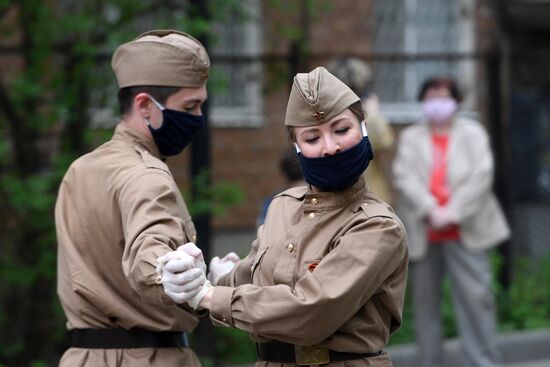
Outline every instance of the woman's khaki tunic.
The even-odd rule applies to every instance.
[[[316,192],[304,187],[289,189],[275,198],[269,208],[265,225],[259,228],[257,240],[253,243],[251,252],[222,283],[226,286],[216,287],[213,294],[211,316],[215,322],[248,331],[255,342],[263,342],[273,339],[302,346],[314,345],[339,352],[358,353],[372,353],[383,349],[388,342],[390,334],[400,326],[406,281],[408,259],[406,237],[403,226],[390,207],[367,191],[364,180],[360,179],[355,185],[342,192]],[[357,360],[330,363],[332,365],[361,366],[391,366],[391,360],[385,352],[379,356]],[[267,364],[261,361],[257,365]]]

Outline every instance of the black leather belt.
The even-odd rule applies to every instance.
[[[353,360],[379,356],[383,351],[372,353],[356,353],[338,352],[322,348],[310,347],[302,347],[274,340],[263,343],[256,343],[257,355],[260,360],[281,363],[295,363],[299,365],[324,364],[333,361]]]
[[[121,349],[144,348],[180,348],[189,347],[187,333],[170,331],[158,332],[136,328],[131,330],[121,329],[74,329],[70,331],[72,341],[71,346],[76,348],[99,349]]]

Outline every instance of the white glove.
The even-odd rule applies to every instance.
[[[188,301],[189,306],[196,310],[199,306],[200,303],[202,299],[209,290],[213,287],[210,281],[206,280],[198,294]]]
[[[157,271],[161,276],[161,281],[166,295],[171,298],[174,302],[179,303],[189,302],[200,293],[206,280],[205,273],[200,266],[200,260],[197,264],[197,259],[183,251],[172,251],[157,259]]]
[[[195,266],[201,268],[206,275],[206,273],[207,268],[204,259],[202,251],[193,242],[189,242],[185,244],[178,247],[177,250],[179,252],[181,251],[195,258]]]
[[[234,252],[230,252],[221,259],[217,256],[212,259],[209,265],[209,269],[208,278],[213,285],[217,285],[219,280],[224,276],[230,272],[235,267],[237,263],[240,259],[238,255]]]
[[[189,242],[185,244],[178,247],[176,251],[172,251],[158,258],[157,259],[157,265],[156,270],[162,277],[162,266],[168,262],[168,261],[180,258],[184,259],[190,256],[194,259],[193,266],[202,270],[206,274],[206,266],[202,252],[193,242]],[[182,254],[182,256],[178,256],[178,254]]]

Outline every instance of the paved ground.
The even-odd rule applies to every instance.
[[[510,367],[550,367],[550,329],[540,329],[542,330],[525,331],[502,333],[497,336],[497,346],[501,355],[503,366]],[[386,348],[392,358],[395,367],[418,367],[416,360],[416,350],[414,344],[408,344]],[[458,339],[451,339],[444,342],[445,362],[445,367],[464,367],[462,362],[460,345]]]
[[[550,367],[550,359],[543,359],[545,360],[540,360],[525,362],[527,361],[509,364],[505,364],[505,367]]]

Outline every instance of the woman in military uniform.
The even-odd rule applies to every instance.
[[[405,230],[392,209],[367,189],[362,175],[373,155],[366,131],[360,99],[343,83],[321,66],[309,73],[300,73],[295,76],[286,112],[285,123],[301,164],[307,186],[292,188],[276,196],[269,207],[265,224],[258,229],[258,235],[247,257],[233,265],[231,256],[211,261],[209,277],[215,286],[201,293],[200,307],[209,309],[214,323],[247,331],[257,344],[259,365],[287,365],[344,364],[348,366],[392,366],[391,359],[383,350],[391,335],[401,324],[408,259]],[[176,272],[186,270],[175,260],[165,266],[164,271]]]

